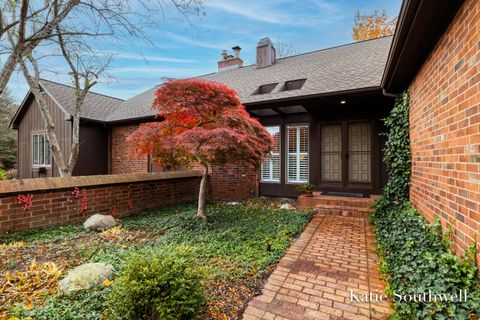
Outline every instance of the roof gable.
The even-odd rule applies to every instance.
[[[81,110],[81,118],[86,119],[105,122],[108,115],[112,113],[124,101],[121,99],[115,98],[93,92],[88,92]],[[55,104],[60,109],[64,112],[67,119],[73,116],[75,109],[75,90],[73,87],[58,83],[42,79],[40,82],[40,86],[44,89],[48,96]],[[29,101],[34,98],[33,93],[29,91],[23,100],[20,106],[10,122],[10,127],[15,128],[21,120],[26,108],[30,105]]]
[[[81,118],[100,121],[105,121],[110,113],[111,114],[124,100],[89,91],[84,101],[81,111]],[[41,80],[41,85],[44,89],[51,97],[67,114],[72,115],[75,113],[75,90],[73,87],[46,80]]]

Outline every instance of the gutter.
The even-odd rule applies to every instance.
[[[300,100],[316,98],[328,98],[343,95],[349,95],[369,93],[378,92],[382,90],[381,86],[374,86],[370,87],[358,88],[353,89],[349,89],[338,91],[319,93],[310,94],[304,95],[300,95],[285,97],[275,99],[263,100],[248,102],[242,104],[247,107],[272,103],[285,102],[296,100]]]
[[[386,97],[397,98],[400,94],[391,93],[389,92],[384,88],[382,90],[382,94]]]

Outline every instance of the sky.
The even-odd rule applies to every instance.
[[[179,14],[171,7],[167,9],[164,17],[159,19],[157,25],[145,28],[144,32],[148,35],[148,41],[137,39],[124,39],[128,41],[111,41],[100,39],[94,45],[99,52],[112,53],[113,57],[108,70],[108,77],[95,85],[92,91],[120,98],[127,99],[159,84],[165,78],[180,78],[216,72],[221,51],[225,49],[230,51],[232,47],[238,45],[242,48],[241,55],[245,66],[254,63],[256,43],[263,37],[269,37],[275,43],[288,48],[289,54],[296,54],[353,42],[352,31],[354,13],[358,9],[363,14],[371,13],[375,10],[384,10],[391,19],[399,14],[401,0],[249,0],[204,0],[201,14],[185,16]],[[17,101],[21,101],[28,91],[28,87],[20,73],[16,72],[10,80],[8,88]],[[42,77],[67,84],[70,82],[65,69],[60,62],[56,73],[46,72],[42,73]]]

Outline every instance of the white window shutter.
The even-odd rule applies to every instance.
[[[308,125],[292,125],[287,127],[287,139],[288,137],[287,146],[288,153],[287,156],[287,182],[294,183],[303,183],[309,181],[309,129]]]
[[[271,134],[274,140],[274,147],[271,153],[262,161],[261,168],[261,181],[268,182],[280,182],[280,141],[281,143],[280,134],[280,126],[272,126],[270,127],[266,127],[267,131]]]

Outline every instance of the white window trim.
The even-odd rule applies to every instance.
[[[286,169],[285,176],[286,174],[285,180],[285,184],[295,184],[308,183],[310,176],[310,135],[310,127],[308,123],[302,123],[298,124],[288,124],[286,127],[285,140],[286,138],[286,162],[285,171]],[[297,152],[293,153],[289,153],[289,133],[288,135],[289,128],[300,128],[305,126],[308,130],[308,152],[300,152],[300,136],[298,133],[296,138],[297,140]],[[296,155],[296,162],[297,167],[296,180],[289,180],[289,176],[288,172],[289,166],[289,154]],[[308,164],[307,179],[306,181],[300,180],[300,156],[307,155],[308,157]]]
[[[47,133],[45,132],[32,132],[31,137],[31,143],[32,157],[31,161],[33,169],[34,168],[38,168],[43,167],[50,168],[51,166],[52,161],[53,157],[51,150],[50,151],[50,164],[34,164],[34,160],[33,143],[33,137],[42,135],[44,136],[44,140],[45,142],[48,140]],[[44,143],[44,159],[42,160],[45,160],[46,145],[46,143]],[[39,146],[38,148],[38,155],[40,155],[39,150],[40,152]],[[38,139],[38,146],[40,145]]]
[[[277,179],[263,179],[262,170],[262,166],[260,169],[260,181],[261,183],[265,183],[280,184],[281,180],[281,163],[282,159],[281,158],[282,150],[281,146],[282,138],[282,129],[281,125],[271,125],[269,126],[265,126],[266,129],[270,127],[273,128],[278,128],[280,136],[279,137],[279,148],[278,152],[270,152],[270,157],[269,161],[270,165],[270,169],[269,176],[273,178],[273,158],[272,160],[271,156],[276,155],[279,157],[279,167],[280,169],[279,174],[279,178]],[[262,164],[264,160],[263,159]]]

